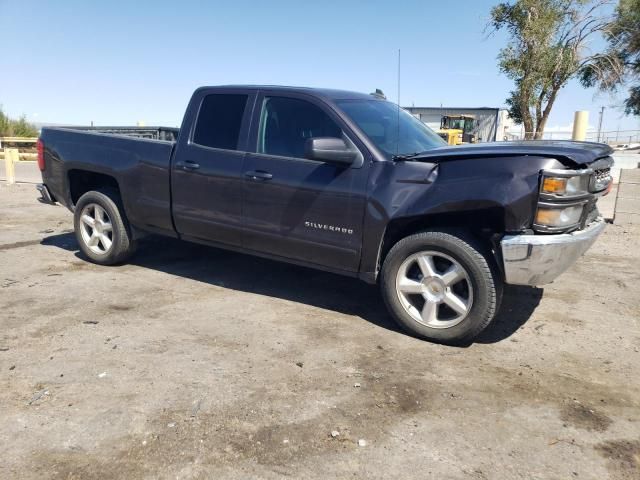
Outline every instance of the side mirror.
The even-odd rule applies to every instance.
[[[353,163],[357,156],[357,152],[349,148],[342,138],[330,137],[317,137],[308,139],[305,144],[305,158],[344,165],[349,165]]]

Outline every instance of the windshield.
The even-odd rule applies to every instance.
[[[386,101],[372,99],[370,100],[337,100],[337,104],[359,127],[385,156],[390,159],[396,155],[409,155],[447,145],[440,137],[427,126],[403,109],[398,109],[397,105]]]
[[[473,118],[463,117],[459,118],[453,117],[446,117],[442,117],[441,128],[446,129],[457,129],[462,130],[466,133],[470,132],[474,127],[475,120]]]
[[[465,123],[465,119],[451,119],[449,124],[449,128],[452,129],[457,129],[464,130]]]

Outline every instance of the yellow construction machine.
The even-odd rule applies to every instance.
[[[450,145],[459,145],[465,143],[476,143],[477,138],[473,131],[476,125],[475,117],[468,115],[446,115],[441,117],[441,122],[440,129],[436,132]]]

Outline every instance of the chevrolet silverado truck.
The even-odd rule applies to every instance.
[[[561,141],[501,142],[449,147],[432,130],[398,106],[378,96],[336,90],[265,86],[200,87],[192,96],[175,141],[143,138],[69,128],[43,128],[38,144],[42,202],[58,202],[74,212],[75,236],[86,259],[104,266],[123,262],[133,254],[138,240],[149,232],[298,264],[378,283],[390,315],[412,335],[447,344],[468,343],[489,325],[499,309],[504,284],[542,285],[553,281],[592,245],[605,226],[595,202],[611,188],[612,149],[604,144]]]

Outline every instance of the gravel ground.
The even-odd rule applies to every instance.
[[[106,268],[83,262],[71,231],[71,214],[63,208],[38,204],[33,186],[0,186],[0,478],[114,479],[119,478],[268,478],[607,479],[640,479],[640,226],[611,225],[589,253],[555,283],[542,289],[509,288],[500,316],[479,341],[464,349],[421,342],[400,332],[387,317],[376,288],[352,279],[210,248],[157,238],[146,239],[130,265]]]

